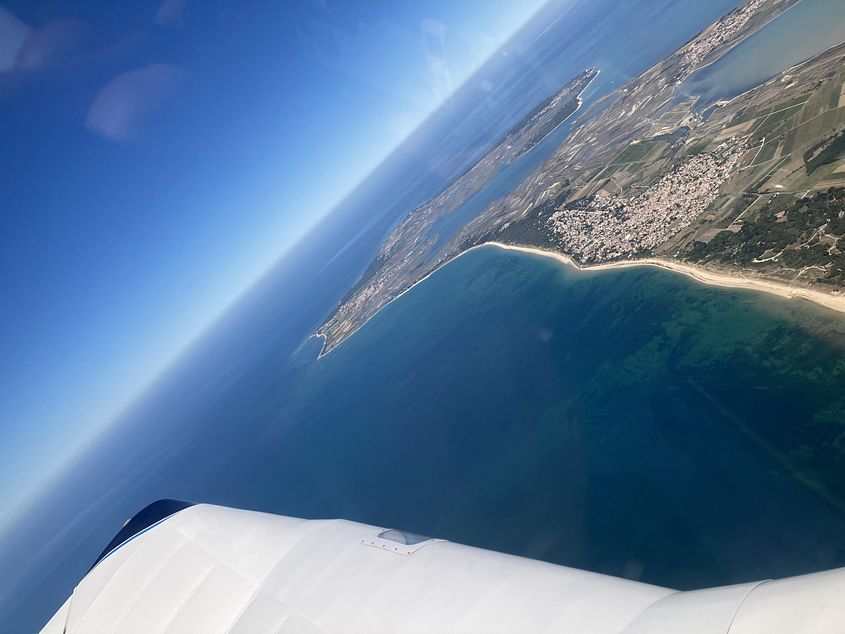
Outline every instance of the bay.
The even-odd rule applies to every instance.
[[[686,87],[689,92],[702,96],[705,102],[731,98],[761,84],[793,66],[816,56],[829,48],[845,41],[845,4],[839,0],[802,0],[778,17],[751,35],[712,64],[699,71],[688,80]]]

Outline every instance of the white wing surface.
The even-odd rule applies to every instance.
[[[474,633],[669,634],[829,634],[845,631],[845,569],[808,576],[686,593],[342,520],[318,521],[297,519],[200,504],[183,509],[130,536],[114,542],[43,630],[41,634],[214,634],[347,634]]]

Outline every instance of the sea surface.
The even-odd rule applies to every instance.
[[[236,305],[89,448],[33,497],[17,523],[0,532],[0,571],[15,571],[13,582],[0,585],[0,632],[33,632],[59,606],[126,518],[156,498],[173,497],[306,517],[345,517],[684,589],[803,572],[845,564],[843,448],[845,444],[845,319],[812,306],[751,293],[704,287],[672,273],[645,269],[584,273],[535,256],[484,248],[461,257],[388,307],[332,353],[317,361],[320,342],[309,336],[370,261],[387,231],[414,206],[436,192],[543,98],[586,67],[602,68],[588,100],[646,68],[734,6],[735,2],[647,0],[636,4],[604,0],[578,4],[561,22],[545,14],[515,42],[509,59],[494,59],[439,118],[434,119]]]
[[[691,77],[686,86],[691,93],[702,95],[704,103],[731,98],[767,81],[785,70],[814,57],[826,50],[845,41],[845,3],[840,0],[801,0],[772,22],[756,32],[716,61]]]
[[[215,351],[198,355],[187,372],[179,372],[65,475],[31,513],[32,524],[53,522],[49,542],[17,551],[19,570],[35,564],[82,574],[125,518],[155,498],[175,497],[313,518],[342,517],[681,589],[697,588],[796,574],[845,565],[845,321],[840,314],[758,293],[705,286],[670,272],[644,268],[585,273],[545,258],[490,247],[468,252],[390,305],[330,354],[316,361],[317,340],[290,354],[281,339],[227,352],[221,364]],[[264,327],[254,314],[241,316],[238,330],[260,332]],[[44,602],[44,582],[33,586],[24,607]],[[58,584],[46,593],[57,601],[70,590]]]
[[[584,273],[545,258],[486,247],[464,255],[377,315],[360,332],[318,362],[307,364],[291,382],[283,406],[267,419],[259,445],[267,449],[248,469],[234,463],[224,471],[238,476],[220,484],[223,498],[239,499],[258,482],[275,482],[274,489],[256,488],[249,505],[308,517],[341,516],[683,589],[788,575],[845,564],[845,319],[807,304],[786,302],[762,294],[707,287],[670,272],[646,269]],[[245,453],[256,456],[254,437]]]

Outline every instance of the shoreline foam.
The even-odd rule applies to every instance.
[[[743,290],[749,290],[777,296],[783,299],[802,299],[827,309],[845,314],[845,295],[825,292],[791,285],[786,283],[757,277],[753,278],[745,277],[740,273],[731,273],[715,271],[698,266],[664,258],[648,258],[591,265],[580,265],[570,257],[560,253],[533,247],[506,244],[497,242],[488,242],[478,246],[492,246],[505,250],[516,251],[546,257],[586,272],[642,267],[658,268],[671,271],[685,276],[705,285]]]
[[[388,306],[427,280],[441,269],[457,260],[466,254],[485,247],[490,247],[548,258],[582,272],[594,272],[642,267],[658,268],[679,274],[705,285],[730,289],[745,290],[764,293],[788,300],[804,300],[826,309],[845,314],[845,294],[829,293],[762,278],[750,278],[742,276],[741,272],[734,273],[720,272],[666,258],[646,258],[589,265],[581,265],[571,257],[561,253],[535,247],[508,244],[494,241],[488,241],[465,250],[444,262],[386,303],[327,352],[328,336],[319,329],[314,335],[323,339],[323,346],[317,358],[322,358],[337,348]]]

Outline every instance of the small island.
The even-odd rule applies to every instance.
[[[582,94],[600,71],[587,68],[532,111],[466,173],[434,198],[413,211],[389,234],[377,256],[317,332],[324,340],[323,355],[328,353],[385,306],[446,263],[470,249],[489,243],[551,256],[583,268],[639,265],[667,267],[708,283],[753,288],[787,297],[801,297],[845,312],[845,251],[839,250],[845,227],[845,44],[833,48],[728,101],[707,103],[685,88],[689,79],[795,3],[749,0],[651,68],[582,111]],[[443,231],[443,220],[491,181],[503,167],[528,153],[564,121],[575,116],[572,131],[542,165],[510,191],[452,232]]]

